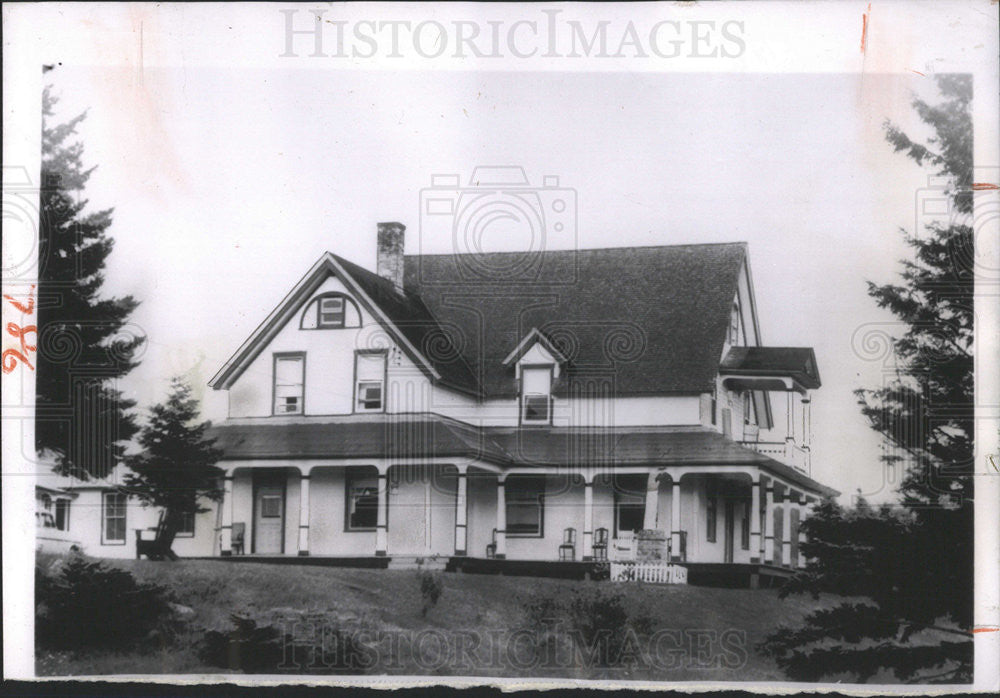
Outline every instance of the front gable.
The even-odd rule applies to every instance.
[[[338,330],[320,330],[308,315],[311,305],[327,294],[344,297],[348,302],[344,315],[357,315],[358,324],[355,330],[376,325],[384,331],[385,337],[404,351],[415,365],[433,380],[441,377],[434,367],[404,335],[344,268],[338,257],[326,252],[211,380],[208,384],[215,389],[230,389],[250,366],[267,350],[278,350],[284,343],[272,346],[278,335],[290,330],[295,333],[301,331],[318,330],[315,334],[325,336]],[[302,340],[308,343],[316,343],[318,340]],[[304,349],[287,349],[292,352]]]

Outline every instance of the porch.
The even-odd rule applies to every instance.
[[[770,568],[792,570],[805,564],[798,551],[798,524],[817,497],[761,468],[750,466],[693,466],[627,467],[604,473],[568,468],[501,469],[470,463],[349,464],[241,464],[229,469],[219,513],[217,555],[250,561],[323,560],[307,564],[383,567],[373,561],[436,557],[455,571],[519,574],[545,569],[545,576],[602,577],[610,562],[640,561],[637,531],[655,533],[662,541],[662,553],[652,557],[715,577],[726,565],[749,575],[750,565],[764,568],[753,573],[771,577]]]

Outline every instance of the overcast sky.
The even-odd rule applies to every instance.
[[[814,394],[813,476],[849,494],[859,489],[878,500],[888,496],[878,459],[880,439],[863,423],[852,390],[880,384],[886,366],[856,352],[858,329],[897,330],[866,294],[865,281],[893,281],[899,258],[908,254],[898,228],[914,227],[916,194],[930,175],[893,151],[883,138],[882,123],[887,117],[918,135],[922,133],[909,106],[913,91],[934,94],[928,78],[873,75],[813,75],[284,71],[265,69],[148,70],[77,69],[64,66],[49,73],[63,118],[90,109],[80,129],[87,164],[98,165],[86,193],[94,207],[114,206],[115,250],[108,264],[106,289],[143,301],[133,319],[150,338],[141,365],[123,382],[144,407],[164,396],[169,376],[186,371],[203,393],[208,417],[225,418],[225,397],[204,385],[318,257],[327,250],[374,269],[376,221],[397,220],[407,225],[407,252],[452,252],[450,236],[420,232],[418,196],[434,174],[460,174],[464,183],[476,165],[522,165],[533,184],[552,174],[578,193],[578,228],[548,241],[550,248],[748,241],[762,335],[767,345],[815,347],[824,386]]]

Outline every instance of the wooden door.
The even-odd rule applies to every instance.
[[[253,553],[278,554],[283,553],[283,549],[285,506],[285,491],[283,486],[275,484],[261,484],[256,487],[254,509],[255,513],[254,520]]]

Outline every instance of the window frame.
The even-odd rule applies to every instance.
[[[376,532],[378,527],[378,511],[381,503],[378,491],[379,483],[379,474],[376,469],[374,476],[368,473],[368,468],[354,468],[348,467],[345,472],[344,491],[344,532],[350,533],[357,532]],[[375,479],[374,494],[376,499],[375,514],[375,523],[369,527],[355,527],[351,525],[352,492],[355,480]],[[385,485],[388,486],[388,480]]]
[[[616,538],[623,530],[620,525],[620,512],[623,496],[633,497],[637,498],[642,507],[644,519],[645,517],[645,487],[643,486],[636,490],[630,491],[626,491],[619,483],[612,479],[613,501],[613,533]],[[643,526],[640,526],[638,530],[642,530]]]
[[[352,413],[359,414],[376,413],[385,413],[387,409],[386,392],[388,368],[388,351],[384,349],[362,349],[355,351],[354,360],[354,392],[352,406]],[[359,357],[382,356],[383,368],[381,382],[381,395],[379,408],[361,408],[361,384],[380,382],[369,378],[360,381],[358,374]]]
[[[70,525],[70,508],[71,500],[69,499],[61,498],[55,500],[55,511],[54,515],[55,519],[56,529],[63,531],[69,531]],[[60,511],[62,514],[62,526],[60,526]]]
[[[511,538],[545,538],[545,502],[546,480],[545,476],[531,475],[519,475],[517,476],[509,476],[504,483],[504,497],[506,528],[506,537]],[[515,532],[511,530],[511,505],[522,505],[527,502],[536,505],[538,522],[536,532]],[[529,492],[523,483],[539,483],[534,491]],[[514,487],[512,491],[523,496],[512,496],[511,482],[519,483],[519,487]]]
[[[341,329],[358,328],[364,323],[359,305],[350,295],[337,291],[330,291],[313,296],[305,305],[300,318],[299,329],[305,331]],[[322,300],[340,298],[342,302],[341,320],[339,324],[323,324]],[[347,325],[348,304],[350,305],[357,318],[358,324]],[[315,327],[306,327],[306,318],[315,319]]]
[[[553,412],[554,402],[552,393],[555,380],[555,368],[553,364],[519,364],[518,369],[518,408],[519,426],[550,426],[553,422]],[[528,396],[524,390],[524,373],[526,369],[549,369],[549,390],[546,396],[546,418],[542,420],[529,420],[525,418],[526,405],[525,400]],[[530,395],[540,395],[538,392]]]
[[[705,514],[706,534],[706,542],[716,543],[718,539],[718,494],[717,489],[710,482],[706,489],[706,510]]]
[[[101,544],[110,546],[115,545],[127,545],[127,506],[128,498],[126,494],[118,491],[103,491],[101,499],[102,504],[101,527]],[[121,516],[116,516],[113,518],[122,520],[122,539],[111,539],[107,537],[107,525],[109,520],[108,511],[109,513],[108,497],[116,497],[121,498]]]
[[[741,521],[741,550],[749,551],[750,547],[750,530],[752,502],[750,499],[745,499],[743,503]]]
[[[319,296],[317,299],[317,312],[316,329],[343,329],[346,324],[346,299],[341,295],[330,295]],[[324,302],[335,301],[340,303],[339,313],[332,311],[324,311]],[[339,321],[326,322],[324,319],[324,314],[329,315],[339,315]]]
[[[752,396],[752,391],[746,390],[748,391],[744,391],[743,400],[743,420],[744,426],[748,426],[755,422],[755,420],[751,421],[752,412],[754,408]]]
[[[182,528],[180,526],[175,534],[175,536],[179,538],[192,538],[195,536],[196,516],[195,512],[182,512],[181,516],[184,523],[180,524],[185,526],[187,517],[190,517],[190,529]]]
[[[286,416],[305,415],[305,399],[306,367],[306,352],[277,352],[272,355],[272,398],[271,402],[272,408],[272,416]],[[301,393],[299,397],[300,406],[298,411],[292,412],[277,412],[277,405],[278,371],[277,367],[280,360],[287,360],[289,359],[300,359],[302,366]]]

